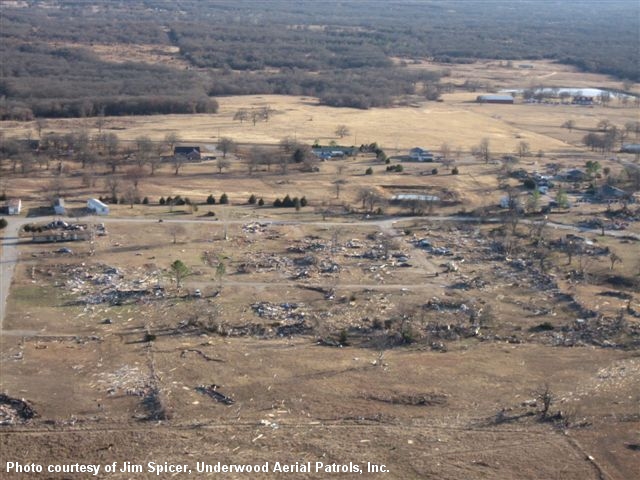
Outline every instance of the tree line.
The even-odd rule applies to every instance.
[[[408,67],[413,59],[431,58],[445,62],[468,62],[479,58],[518,59],[550,59],[579,66],[582,70],[606,73],[633,80],[640,80],[640,54],[637,48],[638,16],[632,2],[579,0],[544,10],[535,0],[517,0],[506,7],[503,1],[468,2],[460,0],[416,2],[360,0],[351,2],[305,2],[295,9],[288,0],[239,3],[232,0],[209,2],[186,0],[176,4],[159,0],[134,0],[126,2],[84,2],[60,0],[52,10],[34,2],[28,9],[4,5],[0,43],[0,118],[25,119],[42,116],[58,117],[138,114],[215,112],[213,96],[240,94],[283,94],[316,96],[326,105],[365,108],[390,105],[397,96],[419,94],[437,100],[442,73],[417,73]],[[177,57],[187,68],[123,59],[117,62],[105,60],[92,51],[92,45],[156,45],[160,48],[178,48]],[[393,57],[406,59],[401,65],[390,61]]]

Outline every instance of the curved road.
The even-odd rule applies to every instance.
[[[392,230],[397,222],[417,220],[470,223],[497,223],[503,221],[499,218],[490,218],[480,219],[476,217],[450,216],[416,216],[414,217],[394,217],[381,219],[373,217],[369,220],[348,221],[342,222],[315,220],[310,221],[300,220],[282,220],[263,218],[249,218],[223,221],[206,218],[172,219],[163,219],[163,223],[200,224],[224,225],[224,223],[231,224],[244,224],[256,222],[272,225],[304,225],[335,227],[357,226],[375,226],[388,231]],[[3,326],[6,310],[7,301],[15,267],[19,260],[18,241],[18,233],[22,225],[35,221],[42,222],[48,222],[60,217],[51,216],[34,219],[29,219],[22,217],[5,217],[9,224],[2,232],[2,252],[0,260],[0,337],[4,331]],[[158,219],[131,217],[86,217],[82,220],[93,222],[101,222],[106,224],[123,223],[158,223]],[[600,235],[601,231],[597,229],[587,229],[559,223],[548,222],[547,227],[552,228]],[[630,233],[622,231],[610,231],[606,230],[605,235],[616,237],[630,237],[640,241],[640,235]],[[521,219],[522,224],[536,224],[537,220]],[[381,288],[400,288],[404,285],[387,285]]]

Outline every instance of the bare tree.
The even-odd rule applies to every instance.
[[[171,154],[175,153],[174,152],[175,146],[182,141],[180,135],[175,132],[170,132],[172,133],[167,133],[164,138],[167,145]]]
[[[60,176],[52,177],[47,186],[43,188],[44,193],[47,200],[52,201],[60,197],[64,196],[67,187],[64,179]]]
[[[602,131],[603,132],[607,132],[607,131],[612,125],[611,121],[607,119],[603,119],[598,122],[597,126],[598,130]]]
[[[266,122],[268,122],[271,116],[271,115],[274,111],[271,107],[267,106],[265,106],[260,109],[260,117]]]
[[[132,185],[131,185],[125,189],[124,196],[125,201],[129,204],[131,209],[133,208],[134,203],[139,202],[139,192],[136,186]]]
[[[490,146],[490,142],[488,138],[483,138],[480,143],[476,148],[477,156],[486,163],[488,163],[491,157]]]
[[[229,168],[231,164],[229,160],[223,157],[217,159],[216,164],[220,174],[221,174],[223,169],[228,168]]]
[[[143,168],[139,166],[129,169],[126,173],[126,177],[137,191],[141,179],[145,176],[145,172]]]
[[[219,150],[223,152],[223,158],[226,158],[227,153],[231,153],[235,150],[236,146],[234,141],[231,138],[227,137],[222,137],[219,141],[217,147]]]
[[[285,176],[288,172],[288,168],[290,161],[291,156],[285,153],[283,153],[278,156],[278,161],[280,166],[281,174]]]
[[[446,142],[441,145],[440,150],[443,165],[448,166],[446,167],[450,166],[451,162],[452,149],[450,145]]]
[[[518,145],[517,150],[518,155],[522,158],[528,156],[531,152],[529,143],[525,141],[520,141]]]
[[[610,264],[610,270],[614,270],[614,267],[616,263],[622,263],[622,258],[615,253],[616,252],[611,252],[609,256]]]
[[[254,146],[250,151],[247,156],[245,160],[248,170],[250,176],[263,162],[264,156],[268,154],[265,149],[260,147]]]
[[[358,201],[362,201],[362,208],[365,209],[365,208],[371,213],[374,209],[376,205],[382,203],[385,199],[374,188],[366,187],[359,190],[357,197]]]
[[[181,224],[175,223],[170,225],[169,230],[169,234],[170,234],[172,238],[173,244],[176,244],[177,242],[178,237],[183,235],[186,234],[186,230],[184,226]]]
[[[291,156],[293,152],[294,151],[298,144],[297,140],[294,138],[289,136],[282,139],[279,144],[280,148],[284,154]]]
[[[46,128],[47,128],[48,124],[46,119],[42,118],[38,118],[35,123],[36,129],[38,133],[38,138],[42,140],[42,130]]]
[[[342,186],[346,184],[347,182],[346,180],[339,178],[332,182],[334,184],[335,188],[336,195],[336,199],[339,199],[340,197],[341,190]]]
[[[575,121],[571,119],[567,120],[562,124],[562,127],[568,129],[571,134],[572,131],[575,127]]]
[[[184,155],[180,154],[176,154],[172,156],[172,161],[175,175],[178,176],[181,169],[187,161],[187,157]]]
[[[335,133],[338,137],[343,138],[348,135],[350,135],[350,131],[348,127],[345,125],[340,125],[336,127]]]
[[[95,125],[98,130],[98,133],[101,134],[103,129],[106,124],[105,114],[104,109],[101,109],[96,118]]]
[[[120,188],[120,178],[114,174],[106,176],[104,180],[105,188],[109,193],[112,201],[117,201],[119,188]]]
[[[246,109],[242,108],[244,109],[239,109],[234,115],[233,120],[238,120],[242,123],[241,124],[245,121],[249,119],[249,113]]]
[[[119,140],[118,136],[114,133],[109,133],[104,135],[104,144],[105,150],[107,157],[107,164],[111,169],[111,173],[115,173],[117,168],[123,160],[118,154],[119,144]]]
[[[263,119],[263,114],[262,110],[258,109],[253,109],[252,107],[250,114],[251,119],[254,126],[255,126],[258,120]]]
[[[149,161],[149,157],[152,155],[154,148],[153,143],[148,136],[141,136],[135,139],[136,147],[136,162],[137,166],[141,168]]]
[[[541,419],[544,420],[548,417],[550,408],[552,404],[555,400],[555,395],[552,393],[548,384],[545,384],[536,390],[534,393],[536,400],[540,402],[539,406]]]

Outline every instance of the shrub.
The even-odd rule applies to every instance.
[[[259,207],[260,206],[264,206],[265,202],[264,202],[263,198],[260,198],[258,202]]]
[[[373,170],[372,167],[370,167],[366,169],[365,174],[367,175],[371,175],[373,174]]]
[[[222,204],[227,204],[229,203],[229,199],[227,194],[225,193],[223,193],[220,198],[219,203]]]
[[[458,167],[454,167],[451,171],[452,176],[453,175],[458,175],[459,173],[459,171]]]
[[[438,170],[437,168],[433,168],[431,172],[433,174],[431,175],[436,175],[438,174]]]
[[[249,198],[248,202],[251,206],[252,205],[256,204],[257,200],[257,198],[253,193]]]
[[[399,164],[394,167],[394,170],[399,173],[402,172],[403,172],[403,166],[400,164]]]
[[[145,196],[142,201],[142,204],[147,205],[149,204],[149,200],[148,197]]]
[[[536,184],[534,180],[530,178],[528,178],[524,180],[523,184],[526,189],[531,190],[532,190],[536,188]]]
[[[166,201],[164,197],[160,197],[159,202],[160,205],[165,205],[166,203]]]
[[[3,229],[7,227],[8,223],[6,219],[5,218],[1,218],[0,221],[0,229]],[[25,226],[25,231],[27,231],[26,228]]]
[[[308,202],[305,196],[303,196],[300,200],[300,205],[301,207],[305,207],[307,206]]]
[[[211,205],[215,204],[215,199],[213,195],[211,194],[207,197],[206,202],[209,205]]]

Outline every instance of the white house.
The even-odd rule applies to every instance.
[[[9,199],[8,204],[8,214],[11,215],[19,215],[21,211],[22,206],[21,199],[11,198],[13,199]]]
[[[409,157],[410,161],[425,162],[433,162],[434,158],[433,154],[427,150],[423,149],[419,147],[416,147],[411,149],[409,153]]]
[[[64,199],[62,198],[57,198],[54,202],[54,203],[53,207],[56,215],[65,215],[66,211]]]
[[[105,204],[99,200],[94,198],[92,198],[87,201],[87,208],[91,211],[98,215],[109,215],[109,207]]]

